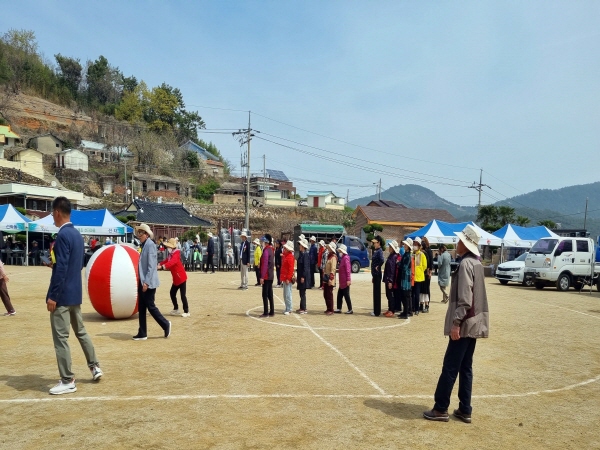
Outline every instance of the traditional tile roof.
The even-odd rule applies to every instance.
[[[406,208],[406,206],[402,204],[397,203],[393,201],[387,200],[372,200],[366,206],[390,207],[399,208]]]
[[[149,224],[162,225],[184,226],[195,227],[207,227],[212,225],[210,221],[202,219],[193,215],[180,204],[170,204],[149,202],[140,200],[134,200],[133,203],[137,211],[127,211],[122,214],[130,214],[134,213],[136,216],[136,221]]]
[[[434,219],[440,220],[445,222],[456,223],[456,219],[446,210],[436,209],[399,208],[374,206],[358,206],[353,215],[355,217],[359,214],[363,214],[369,223],[375,223],[393,225],[412,224],[421,225],[425,225]]]

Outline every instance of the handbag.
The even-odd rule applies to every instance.
[[[328,274],[324,273],[323,275],[323,279],[325,282],[329,282],[330,278],[330,274]]]

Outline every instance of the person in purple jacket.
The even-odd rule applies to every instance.
[[[394,284],[396,276],[396,263],[398,252],[398,242],[394,240],[389,243],[389,255],[386,261],[384,271],[383,280],[385,287],[385,291],[388,302],[388,310],[383,315],[387,317],[395,317],[396,303],[394,288]]]
[[[273,284],[274,276],[274,250],[272,244],[272,238],[270,234],[265,234],[261,239],[264,243],[264,247],[262,253],[260,263],[260,269],[261,273],[260,282],[262,286],[262,295],[264,310],[263,314],[259,317],[265,318],[274,316]]]
[[[346,245],[340,244],[337,248],[340,263],[339,266],[339,287],[337,295],[337,309],[333,311],[340,315],[344,299],[346,302],[348,310],[345,314],[353,314],[352,304],[350,296],[351,274],[351,267],[350,258],[348,254]]]

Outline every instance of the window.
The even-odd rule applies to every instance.
[[[364,245],[357,239],[349,239],[349,246],[352,248],[358,249],[359,251],[363,251],[364,249]]]
[[[34,210],[38,210],[37,200],[36,202],[35,199],[32,203],[32,209]]]
[[[576,240],[576,244],[577,252],[589,252],[588,240]]]
[[[558,241],[557,239],[540,239],[535,243],[533,247],[530,251],[531,254],[548,254],[552,253]]]
[[[559,250],[563,252],[572,252],[573,250],[572,240],[568,239],[570,240],[565,240],[559,243],[557,250]]]
[[[155,182],[155,189],[156,191],[160,190],[159,185],[159,183],[157,182]]]
[[[54,145],[58,148],[60,148],[60,144],[58,143],[57,143]]]
[[[144,181],[142,183],[142,188],[143,192],[147,192],[147,183],[148,182]]]

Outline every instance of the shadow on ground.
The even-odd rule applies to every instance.
[[[393,401],[386,401],[378,399],[368,399],[364,401],[364,405],[370,408],[377,409],[386,414],[393,417],[405,420],[422,419],[423,417],[423,412],[432,408],[419,404],[412,404]]]
[[[20,392],[28,391],[41,392],[47,393],[50,387],[54,386],[58,381],[60,377],[57,372],[57,377],[52,379],[48,378],[45,378],[37,374],[31,374],[16,376],[10,376],[8,375],[0,376],[0,382],[5,382],[6,385]],[[76,383],[92,383],[92,380],[81,379],[77,379]]]

